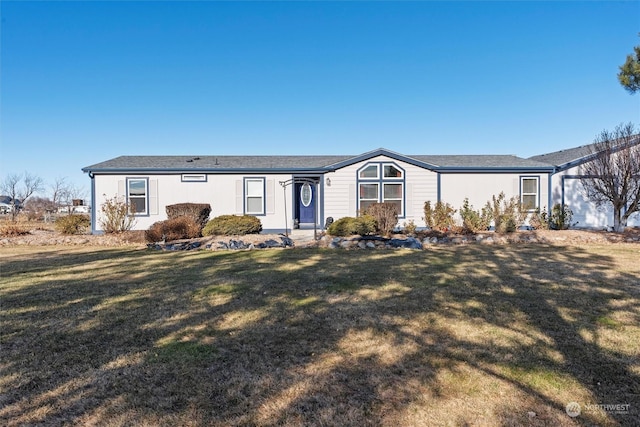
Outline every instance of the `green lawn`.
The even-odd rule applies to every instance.
[[[439,246],[427,251],[353,251],[308,249],[237,252],[159,252],[127,248],[55,247],[0,247],[0,424],[5,425],[236,425],[349,426],[376,425],[475,426],[640,425],[640,244],[589,246]],[[569,401],[581,404],[581,414],[572,419],[564,410]],[[605,411],[600,404],[628,405]]]

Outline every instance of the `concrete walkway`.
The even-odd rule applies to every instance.
[[[306,230],[308,229],[295,229],[289,232],[289,236],[294,242],[298,246],[303,246],[314,242],[314,229]],[[321,230],[317,230],[318,236],[321,234]]]

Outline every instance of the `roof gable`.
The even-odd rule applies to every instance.
[[[413,157],[400,154],[383,148],[381,148],[364,153],[358,156],[354,156],[349,158],[327,166],[328,169],[334,170],[349,166],[361,162],[369,160],[376,157],[383,156],[392,159],[428,169],[436,169],[436,166],[427,162],[421,161]]]

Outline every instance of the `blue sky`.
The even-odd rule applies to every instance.
[[[640,42],[640,2],[173,2],[125,1],[24,2],[0,1],[1,37],[1,127],[0,178],[26,171],[41,176],[49,186],[59,176],[89,190],[90,179],[79,169],[120,155],[331,154],[358,154],[381,147],[405,154],[514,154],[524,157],[590,143],[599,132],[626,121],[640,124],[640,95],[629,95],[617,82],[618,67]]]

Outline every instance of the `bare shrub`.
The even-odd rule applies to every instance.
[[[373,203],[366,209],[365,214],[374,218],[376,222],[378,232],[383,235],[390,235],[397,223],[398,213],[396,205],[391,203]]]
[[[5,237],[13,237],[17,236],[30,234],[29,229],[25,224],[18,222],[10,222],[2,221],[0,224],[0,236]]]
[[[135,209],[134,205],[130,205],[125,202],[122,197],[115,196],[112,198],[107,198],[105,202],[101,205],[101,212],[102,214],[100,222],[102,229],[105,233],[119,233],[131,230],[135,224],[136,220],[135,215]]]

